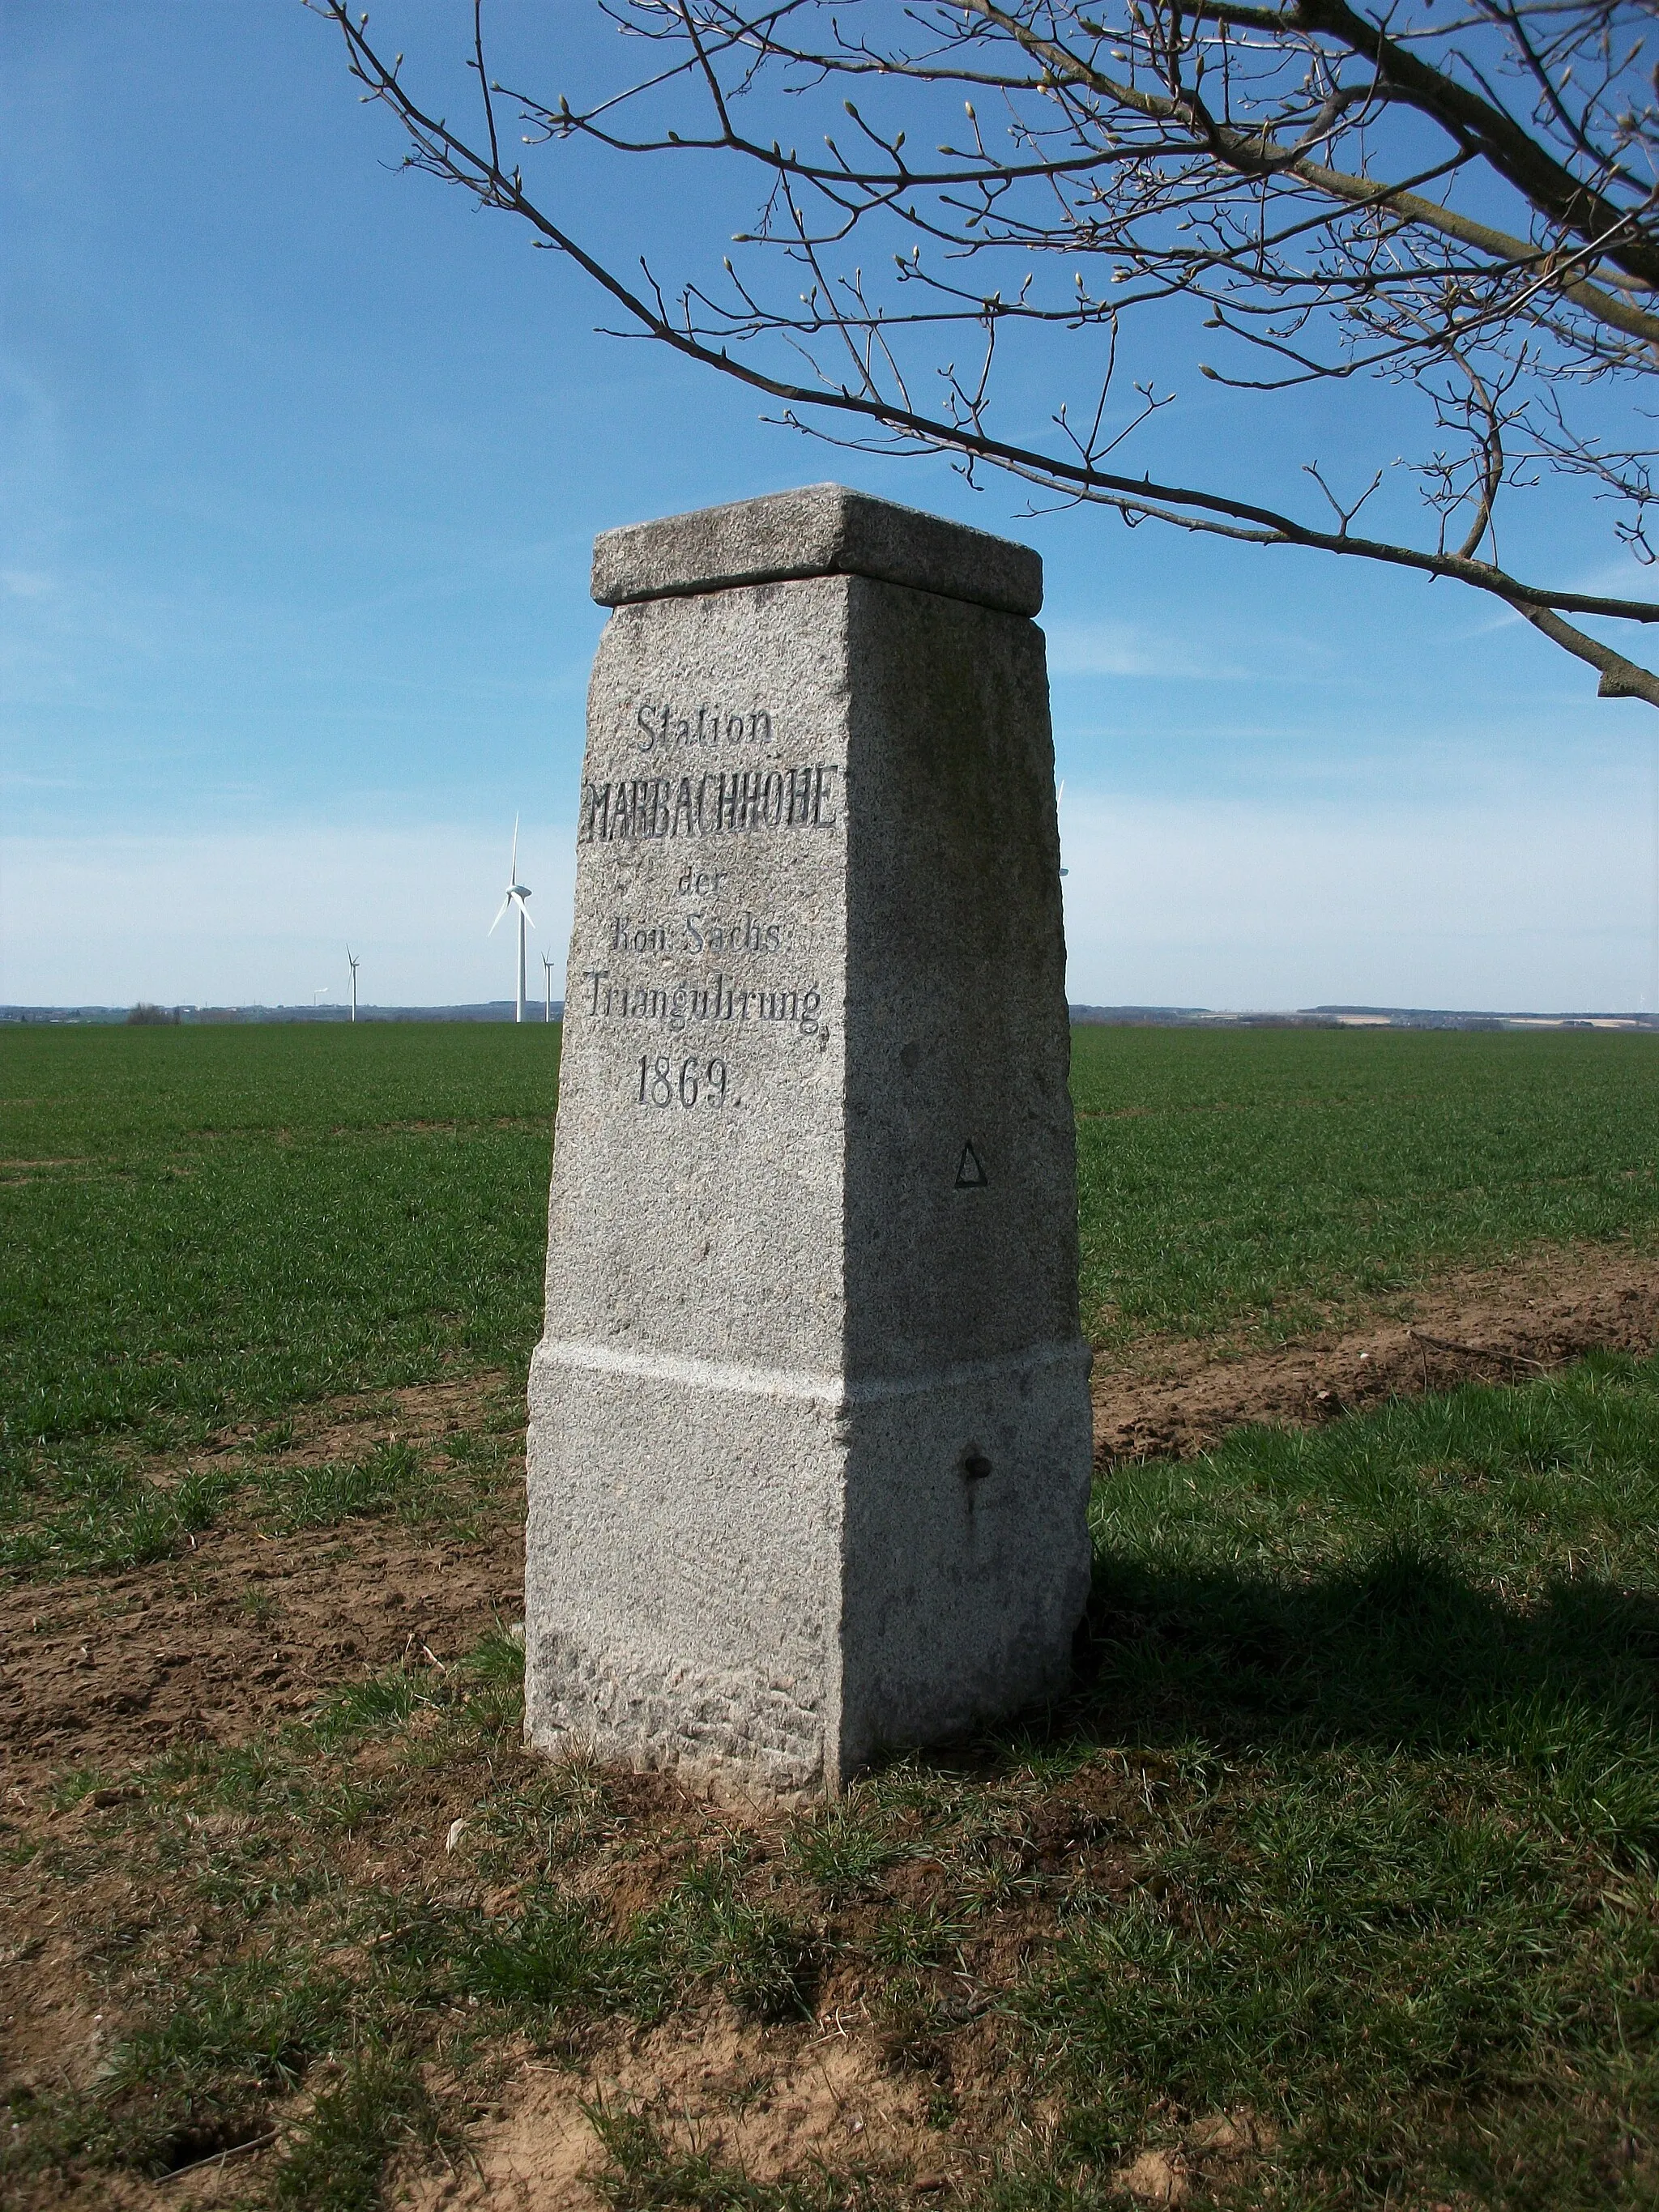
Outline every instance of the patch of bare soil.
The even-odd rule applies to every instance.
[[[439,1541],[380,1524],[360,1524],[279,1542],[240,1528],[206,1533],[190,1556],[101,1581],[0,1589],[0,1732],[9,1790],[73,1763],[114,1776],[176,1741],[236,1742],[313,1706],[323,1694],[406,1656],[446,1658],[477,1642],[496,1618],[522,1615],[522,1532],[513,1525],[478,1542]]]
[[[472,2136],[465,2170],[428,2170],[409,2176],[403,2201],[422,2212],[596,2212],[604,2201],[592,2183],[605,2156],[586,2111],[644,2109],[669,2150],[708,2157],[762,2185],[794,2179],[820,2165],[843,2173],[852,2167],[929,2192],[972,2167],[928,2118],[930,2081],[889,2069],[874,2034],[849,2033],[839,2026],[763,2027],[726,2007],[700,2019],[681,2020],[640,2034],[575,2072],[529,2059],[498,2099],[495,2116]]]
[[[280,1426],[289,1440],[271,1449],[270,1427],[250,1422],[221,1431],[210,1440],[207,1451],[191,1455],[197,1464],[258,1446],[275,1465],[307,1466],[357,1456],[374,1444],[397,1438],[420,1444],[441,1445],[446,1436],[479,1425],[488,1406],[508,1386],[507,1376],[487,1370],[435,1383],[343,1395],[297,1409]]]
[[[1547,1251],[1504,1268],[1442,1276],[1381,1318],[1277,1346],[1248,1348],[1191,1342],[1136,1346],[1117,1364],[1097,1357],[1092,1383],[1097,1462],[1196,1455],[1213,1446],[1230,1430],[1250,1421],[1305,1426],[1387,1397],[1447,1389],[1470,1381],[1513,1381],[1540,1374],[1596,1348],[1644,1354],[1659,1344],[1659,1261],[1622,1247],[1602,1246]]]
[[[669,2152],[704,2156],[762,2185],[797,2179],[817,2168],[845,2175],[852,2171],[925,2199],[970,2182],[983,2170],[979,2133],[930,2114],[932,2079],[894,2069],[875,2035],[820,2021],[801,2029],[766,2029],[726,2008],[696,2021],[681,2021],[645,2034],[578,2072],[526,2057],[497,2094],[487,2121],[471,2136],[467,2164],[405,2170],[398,2199],[416,2212],[600,2212],[605,2199],[594,2184],[606,2155],[589,2115],[596,2109],[645,2111]],[[1112,2177],[1124,2196],[1144,2205],[1176,2207],[1243,2184],[1276,2141],[1273,2129],[1244,2107],[1195,2119],[1175,2142],[1142,2151]]]
[[[72,1764],[117,1778],[133,1765],[179,1741],[237,1742],[314,1705],[320,1696],[406,1657],[443,1660],[474,1644],[495,1620],[522,1617],[522,1529],[515,1513],[472,1540],[385,1522],[356,1522],[279,1539],[233,1521],[197,1535],[186,1554],[117,1575],[0,1586],[0,1749],[12,1796]],[[359,1455],[392,1437],[434,1444],[472,1419],[501,1379],[488,1377],[334,1401],[295,1419],[291,1443],[269,1456],[278,1464],[308,1465]],[[228,1432],[199,1461],[246,1449],[252,1431]]]
[[[1140,2206],[1177,2207],[1186,2204],[1198,2191],[1206,2196],[1219,2189],[1236,2191],[1275,2140],[1274,2130],[1244,2107],[1209,2114],[1191,2126],[1178,2143],[1145,2150],[1113,2173],[1117,2188]]]

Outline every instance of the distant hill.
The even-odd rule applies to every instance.
[[[175,1009],[182,1024],[197,1025],[272,1023],[350,1023],[349,1006],[255,1006],[233,1007],[184,1006]],[[513,1022],[515,1003],[511,1000],[476,1004],[422,1006],[359,1006],[358,1022]],[[132,1009],[125,1006],[30,1006],[0,1005],[0,1023],[41,1024],[125,1024]],[[526,1021],[544,1021],[544,1000],[527,1001]],[[552,1001],[552,1019],[562,1019],[563,1001]]]
[[[1650,1030],[1659,1027],[1659,1020],[1646,1012],[1553,1013],[1328,1005],[1300,1010],[1224,1012],[1200,1008],[1129,1006],[1103,1007],[1073,1004],[1069,1009],[1073,1023],[1082,1024],[1232,1027],[1382,1027],[1456,1030],[1561,1028]]]

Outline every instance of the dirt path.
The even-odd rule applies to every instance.
[[[408,1657],[447,1659],[476,1644],[495,1620],[522,1617],[522,1533],[516,1510],[489,1518],[471,1540],[385,1520],[358,1521],[279,1539],[233,1518],[199,1534],[185,1554],[122,1573],[0,1585],[0,1754],[12,1800],[71,1764],[115,1776],[176,1742],[237,1742],[313,1706],[325,1693]],[[501,1377],[341,1399],[295,1417],[292,1442],[274,1457],[294,1467],[357,1458],[396,1437],[436,1449],[500,1390]],[[194,1462],[205,1466],[247,1449],[253,1432],[227,1432]]]
[[[238,1741],[312,1706],[329,1690],[425,1651],[444,1659],[475,1643],[493,1622],[522,1617],[522,1540],[515,1510],[508,1506],[471,1541],[373,1520],[281,1540],[233,1520],[202,1534],[185,1555],[122,1574],[0,1587],[0,1742],[12,1791],[75,1763],[113,1775],[179,1741]],[[1193,1455],[1245,1420],[1309,1424],[1394,1394],[1535,1375],[1596,1346],[1642,1352],[1659,1343],[1659,1262],[1616,1247],[1544,1255],[1509,1269],[1446,1276],[1389,1318],[1276,1347],[1243,1350],[1187,1343],[1143,1346],[1121,1364],[1097,1363],[1093,1384],[1098,1458]],[[351,1456],[392,1435],[435,1446],[501,1385],[489,1378],[338,1401],[307,1412],[282,1456],[296,1465]],[[216,1447],[228,1455],[250,1439],[227,1434]]]
[[[1092,1383],[1097,1460],[1193,1455],[1212,1446],[1229,1430],[1254,1420],[1305,1426],[1390,1395],[1413,1395],[1472,1381],[1514,1381],[1537,1375],[1596,1348],[1644,1354],[1659,1343],[1659,1259],[1613,1246],[1549,1251],[1501,1269],[1443,1275],[1423,1291],[1401,1295],[1388,1317],[1266,1348],[1194,1343],[1143,1344],[1119,1360],[1097,1359]]]

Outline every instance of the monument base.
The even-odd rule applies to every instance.
[[[551,1756],[571,1752],[761,1797],[832,1790],[881,1753],[963,1738],[988,1721],[1062,1694],[1069,1685],[1072,1638],[1088,1598],[1089,1560],[1074,1539],[1087,1502],[1091,1453],[1085,1351],[1076,1342],[918,1378],[867,1379],[717,1367],[714,1364],[544,1343],[532,1364],[532,1462],[526,1548],[526,1736]]]
[[[846,1464],[842,1554],[841,1737],[833,1779],[838,1782],[879,1752],[961,1739],[993,1720],[1063,1695],[1071,1686],[1073,1638],[1088,1601],[1091,1567],[1085,1520],[1092,1468],[1092,1419],[1086,1383],[1090,1354],[1077,1341],[956,1368],[924,1382],[913,1378],[853,1386]]]
[[[532,1359],[526,1562],[526,1738],[549,1753],[574,1749],[646,1770],[672,1767],[699,1781],[732,1775],[755,1793],[788,1794],[833,1784],[839,1728],[836,1595],[839,1583],[843,1419],[835,1377],[721,1367],[699,1361],[544,1342]]]

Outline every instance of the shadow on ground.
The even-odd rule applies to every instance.
[[[1051,1719],[1054,1736],[1116,1743],[1201,1739],[1224,1753],[1254,1754],[1289,1740],[1305,1749],[1350,1747],[1424,1757],[1474,1753],[1537,1771],[1577,1798],[1588,1792],[1630,1846],[1659,1850],[1659,1598],[1591,1579],[1560,1580],[1523,1603],[1472,1583],[1433,1559],[1396,1547],[1366,1565],[1292,1581],[1241,1568],[1164,1569],[1128,1553],[1098,1556],[1088,1615],[1079,1639],[1079,1695]]]

